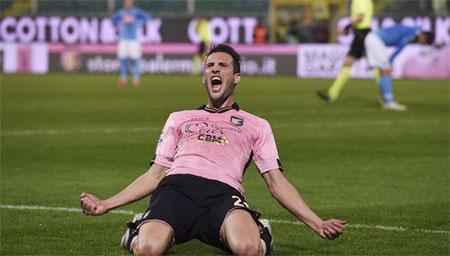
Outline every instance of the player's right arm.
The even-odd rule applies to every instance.
[[[102,200],[91,194],[83,192],[80,196],[80,200],[82,212],[87,215],[103,215],[111,210],[130,203],[141,199],[152,193],[157,187],[160,182],[165,176],[168,168],[154,163],[148,171],[139,177],[119,193],[105,200]]]

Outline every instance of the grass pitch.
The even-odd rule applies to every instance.
[[[271,198],[262,179],[253,165],[245,174],[244,185],[250,205],[263,213],[264,217],[279,221],[274,223],[275,255],[449,255],[449,81],[394,81],[397,100],[409,106],[409,110],[403,113],[382,111],[378,102],[378,90],[371,80],[352,80],[336,103],[326,104],[315,97],[315,90],[326,87],[330,82],[326,80],[303,80],[281,77],[243,77],[235,96],[242,109],[266,118],[272,125],[286,177],[298,188],[309,205],[323,218],[341,218],[350,223],[345,235],[334,241],[324,241],[303,225],[291,224],[295,219]],[[206,102],[206,94],[200,83],[201,78],[190,76],[144,76],[141,88],[115,88],[116,75],[53,74],[42,76],[20,75],[1,75],[1,82],[1,248],[0,255],[126,255],[118,245],[126,223],[132,215],[111,213],[101,217],[89,217],[68,210],[79,207],[79,194],[84,191],[93,193],[103,198],[111,196],[148,169],[161,128],[170,112],[195,108]],[[218,249],[194,241],[172,247],[168,254],[187,255],[209,255],[222,254]],[[32,210],[6,209],[6,205],[27,206],[64,207],[60,210],[50,209]],[[147,207],[147,199],[122,208],[128,211],[141,212]]]

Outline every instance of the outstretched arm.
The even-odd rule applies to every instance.
[[[305,202],[297,190],[284,176],[279,169],[264,172],[263,176],[272,196],[285,208],[298,218],[301,221],[307,225],[323,238],[328,239],[334,239],[343,233],[346,223],[345,221],[334,219],[324,221],[312,211],[310,207]]]
[[[113,209],[141,199],[152,193],[157,187],[160,182],[165,176],[167,168],[154,163],[149,170],[141,176],[139,177],[124,189],[120,192],[106,200],[101,200],[94,195],[83,192],[80,196],[81,210],[87,215],[101,215],[106,213]]]

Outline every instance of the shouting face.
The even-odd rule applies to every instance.
[[[229,54],[222,52],[215,52],[208,56],[206,60],[205,68],[203,78],[203,83],[208,93],[209,99],[209,103],[211,107],[219,108],[232,104],[233,100],[232,96],[234,91],[235,86],[240,82],[240,73],[234,73],[233,62],[233,58]]]

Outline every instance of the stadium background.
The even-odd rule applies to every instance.
[[[126,220],[146,207],[146,200],[124,207],[124,211],[98,218],[87,218],[77,212],[79,194],[85,190],[107,198],[146,170],[162,125],[170,112],[196,107],[205,101],[199,77],[191,75],[196,38],[190,25],[195,16],[207,17],[214,26],[214,41],[233,44],[243,56],[243,82],[237,92],[239,102],[244,109],[267,118],[272,124],[279,150],[289,178],[321,216],[343,218],[349,222],[347,234],[337,241],[327,243],[299,224],[271,198],[253,166],[247,171],[245,186],[250,204],[273,221],[276,255],[361,255],[448,255],[450,226],[449,183],[449,127],[450,31],[449,1],[407,0],[375,0],[374,29],[397,22],[418,26],[436,33],[435,45],[431,47],[409,45],[395,62],[394,87],[398,98],[411,108],[405,113],[388,113],[381,110],[377,101],[377,92],[364,59],[354,65],[352,76],[365,79],[351,81],[340,100],[331,106],[319,101],[314,94],[315,90],[326,87],[337,73],[352,38],[338,33],[348,20],[349,1],[329,0],[240,0],[218,1],[194,0],[135,0],[136,5],[150,12],[154,18],[142,32],[144,56],[142,87],[121,90],[116,88],[118,64],[115,58],[116,37],[109,23],[109,18],[122,1],[40,0],[1,0],[0,40],[1,96],[1,224],[0,254],[81,255],[115,255],[123,253],[118,245]],[[221,254],[217,250],[194,242],[171,248],[169,253],[195,255]],[[255,46],[252,42],[253,29],[259,19],[264,21],[270,32],[267,44]]]

